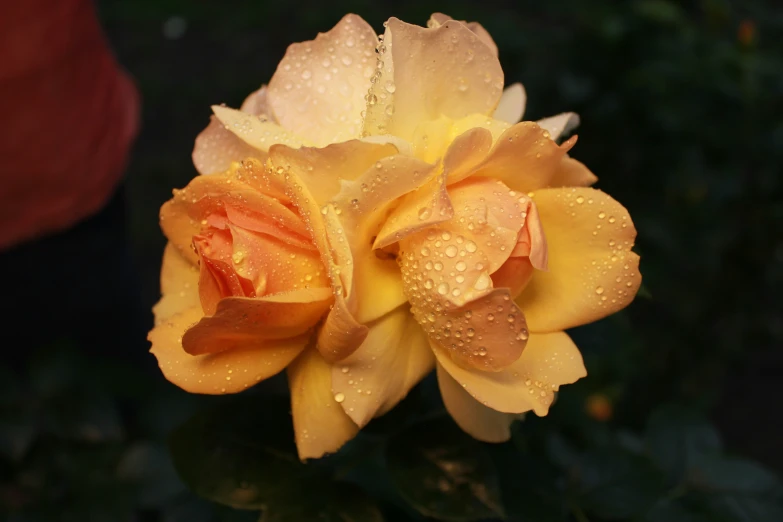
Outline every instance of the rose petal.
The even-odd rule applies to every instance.
[[[532,332],[550,332],[570,328],[598,320],[627,306],[633,299],[641,283],[641,276],[638,269],[639,256],[631,252],[636,232],[627,210],[603,192],[588,188],[539,189],[534,196],[548,244],[549,270],[545,272],[536,272],[517,301],[527,318]]]
[[[267,98],[268,92],[267,86],[262,85],[259,89],[248,95],[241,105],[240,110],[244,112],[258,116],[264,116],[274,121],[274,117],[271,113]]]
[[[483,42],[487,45],[494,55],[498,57],[498,48],[488,32],[477,22],[473,22],[459,21],[462,23],[469,29]],[[427,23],[427,27],[432,28],[436,28],[442,25],[449,20],[454,20],[453,18],[442,13],[433,13]]]
[[[345,298],[339,290],[335,295],[335,302],[318,334],[317,349],[326,360],[332,363],[342,360],[357,350],[364,341],[368,333],[368,328],[356,320],[353,312],[349,308]]]
[[[536,121],[537,125],[546,131],[550,134],[550,139],[556,141],[561,137],[569,133],[579,125],[580,119],[576,113],[568,112]]]
[[[447,410],[456,423],[468,434],[481,441],[495,443],[510,440],[510,426],[516,415],[496,411],[482,404],[472,397],[439,363],[437,369],[437,375],[440,392]]]
[[[227,130],[224,125],[213,115],[208,126],[197,136],[192,154],[192,158],[195,168],[200,174],[205,175],[223,172],[229,169],[232,162],[239,161],[251,157],[266,161],[266,153],[249,145]]]
[[[550,186],[571,143],[560,146],[550,139],[548,133],[533,122],[521,122],[505,131],[486,158],[476,169],[472,175],[476,177],[487,177],[501,181],[511,189],[524,193]]]
[[[331,380],[331,368],[315,349],[309,348],[302,353],[288,368],[287,372],[289,381],[294,429],[299,457],[302,460],[321,457],[325,454],[335,452],[346,442],[355,437],[359,429],[344,412],[332,391]]]
[[[475,369],[465,369],[454,362],[451,357],[440,348],[433,346],[438,363],[476,400],[485,405],[500,412],[511,413],[520,413],[532,410],[539,416],[546,415],[550,406],[554,399],[554,393],[561,385],[573,383],[586,374],[581,354],[567,334],[563,332],[555,332],[546,334],[531,334],[524,351],[518,360],[502,371],[496,372],[486,372]]]
[[[333,199],[334,207],[342,209],[339,218],[344,227],[354,260],[354,291],[348,298],[355,305],[357,322],[364,323],[375,320],[401,305],[405,300],[398,267],[394,257],[373,249],[373,237],[382,238],[384,233],[381,226],[388,222],[387,217],[390,207],[402,196],[421,184],[433,170],[433,166],[410,157],[396,155],[380,159],[352,182],[344,182],[341,192]]]
[[[199,271],[197,267],[184,258],[172,244],[168,243],[164,249],[160,280],[162,297],[153,308],[156,324],[160,323],[170,317],[187,309],[200,306],[198,287]]]
[[[203,316],[200,306],[189,309],[160,321],[150,333],[148,337],[152,344],[151,352],[154,354],[165,377],[174,384],[191,393],[216,394],[237,393],[283,370],[300,352],[308,341],[308,335],[290,339],[257,341],[254,346],[225,351],[218,353],[195,356],[186,353],[182,346],[182,337],[186,330]]]
[[[511,257],[495,272],[491,276],[493,287],[498,288],[507,288],[512,299],[515,299],[521,293],[532,277],[535,270],[528,257]]]
[[[589,186],[595,183],[598,179],[584,164],[570,157],[565,157],[560,164],[550,181],[551,187],[574,187]]]
[[[331,290],[324,288],[312,288],[255,298],[228,297],[221,300],[214,315],[202,318],[182,335],[182,345],[184,350],[190,354],[203,354],[258,347],[268,340],[281,340],[301,335],[308,331],[320,320],[331,304]]]
[[[526,105],[526,91],[521,83],[514,83],[505,89],[498,105],[493,115],[493,118],[507,122],[513,125],[521,121],[523,117]]]
[[[310,144],[310,141],[261,116],[252,115],[235,109],[214,105],[212,109],[217,119],[224,125],[226,129],[248,145],[262,151],[267,151],[272,145],[281,144],[293,147],[297,147]]]
[[[433,369],[434,358],[426,335],[410,314],[407,306],[401,306],[370,326],[367,338],[356,352],[332,368],[332,386],[334,391],[342,394],[345,399],[341,404],[344,410],[359,427],[366,425],[371,419],[388,411],[407,395],[411,388]]]
[[[369,90],[364,132],[368,134],[391,134],[407,139],[411,138],[419,122],[436,119],[443,115],[453,120],[475,113],[492,114],[502,94],[503,73],[498,60],[489,47],[463,24],[455,21],[447,21],[437,28],[428,29],[404,23],[395,17],[387,21],[383,44],[379,45],[380,76]]]
[[[335,27],[326,33],[319,34],[315,40],[290,45],[269,84],[268,101],[277,120],[284,127],[320,146],[359,137],[362,129],[362,115],[370,77],[374,71],[377,37],[372,28],[357,15],[348,14]]]

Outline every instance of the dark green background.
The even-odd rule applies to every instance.
[[[580,113],[579,143],[572,153],[599,176],[598,186],[627,206],[636,224],[645,292],[622,314],[572,332],[584,354],[590,376],[564,391],[550,418],[526,422],[516,431],[514,444],[488,450],[515,454],[499,460],[518,467],[498,466],[508,514],[513,520],[540,522],[555,520],[638,520],[667,522],[714,520],[776,521],[774,508],[745,507],[732,519],[733,497],[723,492],[716,499],[697,498],[675,477],[694,459],[719,447],[699,415],[709,416],[723,437],[725,449],[783,472],[783,342],[783,31],[783,12],[776,1],[577,0],[500,2],[282,1],[102,0],[97,3],[104,26],[120,60],[137,80],[143,99],[143,125],[128,172],[133,243],[145,301],[150,307],[158,297],[157,277],[164,240],[156,222],[159,205],[196,174],[189,159],[195,135],[207,125],[211,104],[224,102],[237,108],[246,94],[268,81],[288,45],[329,29],[347,12],[356,12],[378,29],[389,15],[422,25],[435,10],[482,23],[497,42],[507,82],[522,81],[528,92],[527,120],[571,110]],[[257,513],[223,511],[183,490],[171,467],[163,441],[172,428],[208,402],[179,394],[159,378],[137,377],[126,369],[80,366],[74,348],[62,347],[39,362],[37,381],[54,383],[34,401],[44,416],[63,409],[45,397],[67,394],[66,407],[81,412],[47,433],[45,451],[28,440],[24,420],[5,421],[2,499],[16,520],[256,520]],[[722,461],[704,466],[706,476],[727,478],[730,486],[769,483],[760,470]],[[526,487],[563,508],[561,516],[515,508],[508,498],[520,498]],[[381,492],[387,486],[359,480],[371,498],[380,498],[388,521],[414,516]],[[588,397],[599,393],[612,404],[611,420],[598,422],[584,408]],[[329,517],[303,514],[273,515],[268,520],[376,520],[365,513]],[[390,474],[413,484],[427,472],[411,465]],[[639,443],[665,477],[651,477],[639,452],[628,449]],[[412,399],[428,405],[426,384]],[[687,404],[688,410],[659,408],[669,403]],[[94,385],[83,375],[103,374]],[[44,508],[58,506],[56,518]],[[620,479],[605,484],[605,474]]]

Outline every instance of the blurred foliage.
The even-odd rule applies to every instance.
[[[129,171],[135,244],[149,305],[156,301],[159,264],[164,239],[157,226],[158,206],[196,174],[189,159],[194,137],[207,124],[210,104],[225,102],[238,107],[245,95],[269,80],[287,45],[329,29],[346,11],[359,13],[379,30],[389,15],[422,25],[433,10],[482,23],[496,40],[508,82],[523,81],[528,93],[527,120],[570,110],[580,113],[579,143],[572,153],[600,176],[599,186],[628,207],[636,223],[646,292],[626,312],[570,332],[584,353],[589,377],[563,389],[549,417],[516,423],[509,444],[483,445],[464,436],[444,414],[431,379],[425,380],[394,412],[374,421],[339,454],[303,466],[294,455],[288,406],[257,398],[264,390],[213,400],[187,397],[155,376],[133,375],[131,369],[78,359],[73,350],[60,347],[33,362],[27,372],[0,377],[0,518],[16,522],[47,520],[176,521],[369,521],[506,519],[511,521],[770,522],[783,519],[782,485],[774,474],[741,453],[783,472],[782,420],[768,410],[782,399],[778,376],[783,375],[783,235],[783,12],[774,0],[584,0],[481,2],[304,1],[99,0],[100,13],[119,58],[137,79],[144,99],[143,130]]]

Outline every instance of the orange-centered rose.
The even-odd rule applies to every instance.
[[[561,138],[579,123],[575,114],[566,113],[537,122],[521,122],[526,94],[519,83],[505,89],[495,44],[483,28],[435,14],[424,29],[392,18],[380,38],[359,16],[347,15],[335,28],[310,42],[291,45],[269,84],[250,96],[239,111],[215,105],[213,120],[196,141],[193,157],[200,176],[162,208],[161,223],[170,243],[163,260],[163,298],[155,309],[158,325],[149,336],[164,373],[172,382],[197,393],[237,392],[287,366],[299,456],[309,459],[337,449],[365,424],[395,406],[419,380],[435,368],[446,408],[464,430],[485,442],[507,440],[511,421],[527,411],[546,414],[559,387],[586,375],[581,355],[564,330],[602,318],[628,305],[640,285],[637,256],[631,252],[636,231],[626,210],[603,192],[588,188],[597,178],[568,153],[577,140]]]

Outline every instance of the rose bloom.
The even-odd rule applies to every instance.
[[[311,459],[336,450],[362,427],[397,404],[417,382],[435,368],[445,406],[459,426],[477,439],[493,442],[508,440],[510,423],[526,411],[545,416],[559,387],[587,375],[580,353],[564,330],[600,319],[628,305],[639,288],[638,256],[631,251],[636,232],[626,209],[603,192],[588,188],[597,178],[569,153],[577,138],[560,139],[579,122],[571,112],[536,122],[521,122],[526,96],[519,83],[506,88],[495,44],[482,26],[435,14],[425,28],[390,19],[381,38],[359,17],[351,14],[313,41],[291,45],[268,85],[250,95],[239,110],[215,106],[211,123],[196,141],[193,158],[200,175],[161,208],[161,225],[169,241],[162,268],[162,299],[155,308],[156,326],[149,336],[163,372],[170,381],[193,393],[236,393],[287,367],[299,457]]]

